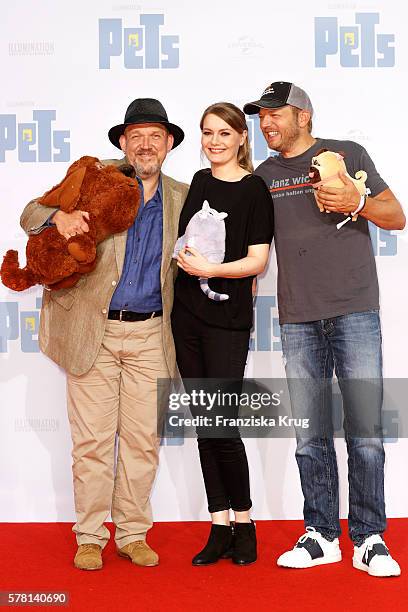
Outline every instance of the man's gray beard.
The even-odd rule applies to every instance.
[[[137,176],[141,178],[148,178],[160,172],[162,166],[157,162],[151,162],[144,164],[136,162],[133,165]]]

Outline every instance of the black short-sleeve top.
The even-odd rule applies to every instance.
[[[192,216],[202,208],[204,200],[208,201],[211,208],[229,215],[225,218],[226,240],[224,262],[231,262],[246,257],[249,245],[270,244],[273,237],[273,210],[271,196],[263,180],[256,175],[250,174],[235,182],[226,181],[215,178],[209,169],[197,171],[194,176],[179,221],[179,236],[183,235]],[[229,329],[250,329],[252,325],[253,313],[252,286],[253,276],[239,279],[211,278],[209,284],[212,290],[230,295],[228,300],[216,302],[210,299],[202,292],[197,276],[190,276],[180,268],[175,287],[175,298],[179,301],[196,316],[212,326]]]

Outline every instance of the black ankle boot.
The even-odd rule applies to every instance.
[[[234,529],[234,548],[232,556],[232,561],[236,564],[243,565],[247,565],[256,561],[257,559],[257,545],[255,525],[253,521],[250,523],[241,523],[235,522]]]
[[[232,537],[232,530],[231,526],[213,524],[210,533],[207,543],[203,550],[198,553],[192,560],[192,565],[207,565],[215,563],[221,558],[226,558],[230,556],[229,552],[231,547]]]

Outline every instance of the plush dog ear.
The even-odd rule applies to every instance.
[[[60,183],[44,194],[38,201],[41,205],[52,207],[58,207],[64,212],[70,213],[74,210],[80,197],[81,188],[87,170],[87,166],[78,166],[75,170],[71,171]]]
[[[322,148],[318,151],[317,152],[314,157],[316,157],[322,153],[326,152],[329,150],[326,148]]]
[[[338,151],[338,155],[340,155],[344,160],[345,156],[346,156],[344,151]]]

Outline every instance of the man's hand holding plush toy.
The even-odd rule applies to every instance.
[[[311,184],[315,191],[315,199],[320,212],[331,212],[342,213],[349,217],[344,221],[336,225],[338,230],[351,219],[355,222],[364,205],[367,193],[365,182],[367,178],[367,173],[361,170],[355,173],[355,179],[349,175],[344,161],[344,154],[337,152],[322,149],[312,159],[309,175]]]
[[[342,213],[347,215],[351,214],[357,209],[360,204],[360,200],[361,196],[353,182],[343,173],[339,173],[338,178],[343,182],[343,187],[331,187],[324,185],[319,186],[315,188],[315,198],[320,210],[324,209],[327,212],[331,212]]]
[[[67,239],[74,236],[89,232],[89,227],[85,220],[91,220],[88,212],[80,210],[76,210],[70,213],[67,213],[59,209],[52,217],[50,221],[55,225],[59,233]]]

